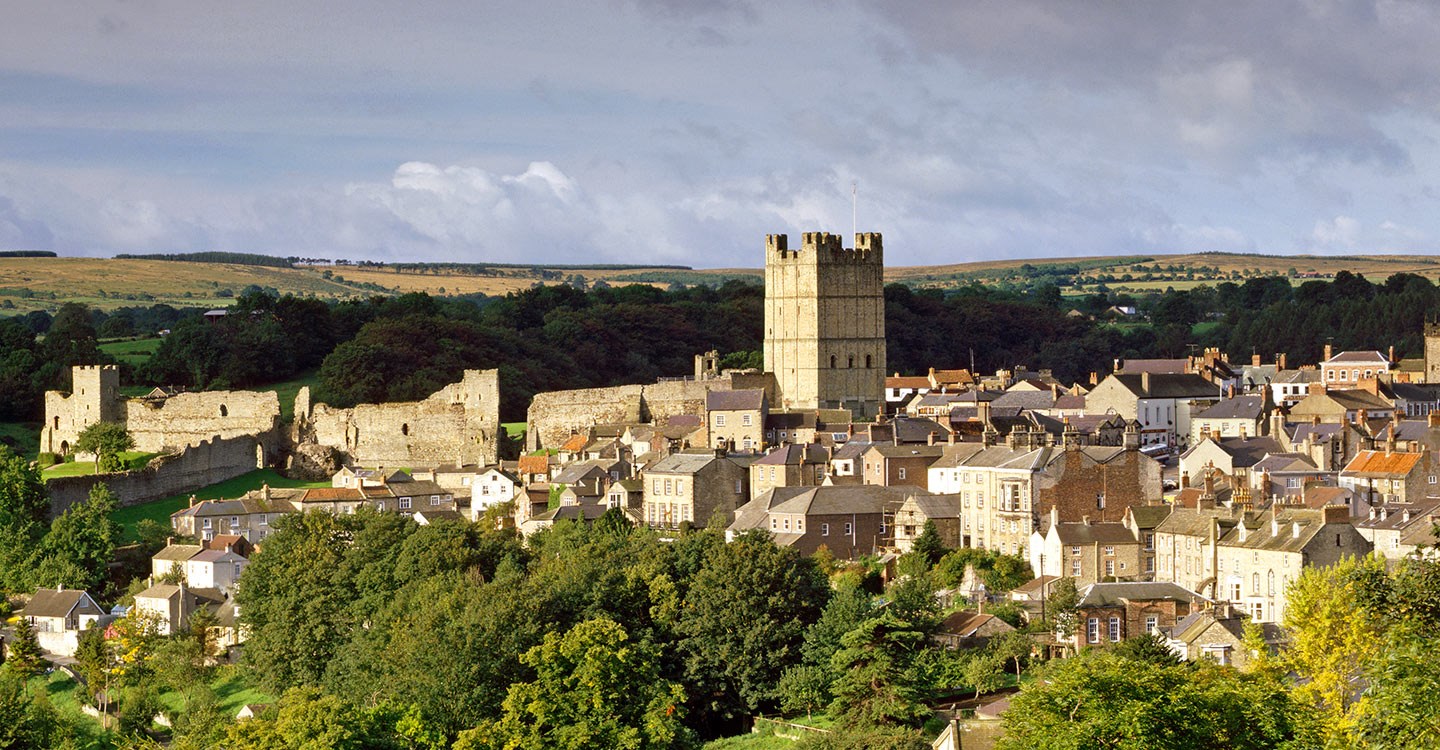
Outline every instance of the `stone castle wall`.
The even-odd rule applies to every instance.
[[[337,408],[321,403],[311,405],[308,389],[302,389],[296,400],[297,427],[303,442],[313,442],[334,447],[355,463],[363,465],[410,466],[456,463],[485,465],[498,461],[498,437],[500,429],[498,370],[467,370],[461,381],[446,387],[422,401],[380,404],[362,404],[352,408]]]
[[[41,450],[61,454],[70,453],[82,430],[100,421],[114,422],[125,426],[135,441],[135,450],[145,452],[172,452],[208,440],[262,435],[273,432],[280,422],[279,400],[275,392],[229,391],[186,393],[158,399],[132,399],[120,394],[118,368],[107,366],[79,366],[72,368],[72,392],[49,391],[45,395],[46,416],[41,435]]]
[[[279,399],[274,391],[218,391],[179,394],[163,399],[130,399],[125,402],[125,426],[135,441],[137,451],[152,452],[180,448],[216,438],[225,439],[264,434],[275,430],[280,421]]]
[[[559,447],[571,434],[587,432],[594,425],[648,423],[663,425],[673,416],[690,415],[705,418],[706,393],[715,390],[764,389],[773,403],[777,391],[774,377],[767,373],[727,372],[716,378],[663,381],[647,385],[628,385],[605,388],[580,389],[536,394],[527,413],[527,450]]]
[[[94,485],[101,483],[107,484],[121,506],[135,505],[189,492],[242,475],[265,465],[263,443],[253,435],[204,441],[186,447],[179,452],[154,458],[144,469],[108,474],[53,478],[46,483],[51,502],[52,516],[57,515],[75,503],[85,499]]]

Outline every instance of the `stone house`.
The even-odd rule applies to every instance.
[[[1355,527],[1360,534],[1371,543],[1375,554],[1390,560],[1400,560],[1414,553],[1416,546],[1407,542],[1407,537],[1417,530],[1429,529],[1440,520],[1440,498],[1427,498],[1417,503],[1384,503],[1369,507],[1366,516],[1355,520]]]
[[[378,511],[385,512],[396,512],[407,515],[419,510],[457,510],[454,494],[432,481],[412,480],[410,481],[388,481],[383,488],[376,488],[373,494],[367,491],[365,501]]]
[[[1190,435],[1191,415],[1220,400],[1221,387],[1199,375],[1142,372],[1137,374],[1111,374],[1086,395],[1086,409],[1093,414],[1115,413],[1128,421],[1139,422],[1140,444],[1178,446],[1181,437]]]
[[[750,464],[750,499],[772,488],[784,486],[814,486],[822,484],[829,466],[830,452],[818,442],[800,445],[779,445],[764,456]]]
[[[1350,489],[1362,503],[1373,505],[1384,503],[1416,503],[1422,501],[1429,493],[1437,490],[1437,471],[1430,451],[1410,452],[1395,451],[1393,441],[1384,450],[1361,450],[1339,471],[1338,486]]]
[[[1076,647],[1099,647],[1149,633],[1158,633],[1172,629],[1192,611],[1207,601],[1197,593],[1176,584],[1164,582],[1121,582],[1117,583],[1094,583],[1081,590],[1077,608],[1079,623],[1075,637]]]
[[[1267,426],[1269,404],[1264,394],[1232,396],[1193,414],[1189,436],[1191,445],[1197,445],[1203,437],[1224,438],[1259,436]]]
[[[1322,381],[1328,386],[1345,386],[1359,383],[1365,379],[1374,379],[1391,371],[1390,358],[1378,351],[1344,351],[1331,356],[1328,344],[1325,359],[1319,366]]]
[[[863,454],[869,450],[873,444],[866,441],[852,439],[835,448],[831,455],[830,462],[829,480],[836,484],[855,483],[861,483],[863,472]]]
[[[192,501],[190,506],[171,515],[171,524],[177,534],[209,540],[218,535],[238,535],[253,543],[262,541],[271,532],[271,523],[284,513],[296,512],[292,500],[301,496],[305,490],[273,489],[267,485],[240,498],[229,500]]]
[[[1304,494],[1307,487],[1317,485],[1334,484],[1335,473],[1321,471],[1305,453],[1276,453],[1268,455],[1249,469],[1249,479],[1255,496],[1263,502],[1273,498],[1283,499],[1288,502],[1297,502]]]
[[[177,585],[165,584],[155,584],[135,596],[133,610],[157,618],[159,635],[168,635],[183,631],[188,625],[189,619],[197,610],[208,607],[216,612],[226,600],[225,594],[214,588],[202,589],[192,588],[183,583]]]
[[[657,462],[646,471],[644,478],[644,523],[649,527],[664,530],[678,530],[683,523],[704,527],[716,516],[720,516],[720,523],[727,526],[733,519],[736,508],[748,497],[748,469],[740,463],[716,452],[701,453],[675,453]]]
[[[1315,509],[1272,506],[1270,512],[1247,514],[1216,541],[1216,599],[1228,601],[1248,613],[1256,622],[1282,622],[1286,602],[1285,592],[1289,583],[1297,578],[1304,567],[1333,565],[1345,557],[1360,557],[1371,553],[1373,547],[1352,524],[1348,507],[1337,506]]]
[[[1289,411],[1290,421],[1307,422],[1317,419],[1322,423],[1341,423],[1392,418],[1395,409],[1392,402],[1375,391],[1357,388],[1346,390],[1328,388],[1325,383],[1317,382],[1311,386],[1310,394],[1292,406]]]
[[[1309,395],[1312,383],[1322,382],[1319,370],[1312,367],[1307,367],[1295,370],[1286,370],[1282,368],[1270,382],[1271,397],[1273,402],[1288,409]]]
[[[885,486],[909,486],[928,489],[928,468],[942,455],[942,445],[917,445],[873,444],[860,457],[862,483]]]
[[[644,490],[643,480],[637,479],[627,479],[611,484],[607,491],[604,504],[608,508],[633,509],[638,512],[643,510]]]
[[[1427,417],[1433,413],[1440,413],[1440,384],[1432,383],[1425,384],[1394,382],[1389,385],[1394,398],[1394,405],[1397,413],[1412,417]]]
[[[233,594],[243,571],[248,564],[248,559],[230,550],[220,549],[205,549],[185,562],[186,580],[187,585],[201,589],[215,588],[228,596]]]
[[[1245,624],[1248,618],[1227,602],[1219,602],[1210,608],[1193,611],[1170,630],[1167,639],[1167,645],[1181,658],[1191,661],[1209,659],[1223,665],[1233,666],[1243,671],[1248,668],[1251,656],[1243,644]],[[1278,644],[1283,638],[1283,632],[1274,624],[1264,623],[1262,627],[1267,644]]]
[[[186,576],[186,563],[193,557],[204,549],[203,545],[177,544],[172,542],[152,556],[151,577],[155,580],[160,580],[173,572]]]
[[[1033,533],[1029,548],[1030,568],[1039,574],[1075,578],[1077,587],[1103,581],[1120,579],[1133,580],[1141,576],[1140,541],[1132,529],[1121,523],[1084,520],[1080,522],[1057,522],[1052,511],[1051,521],[1044,533],[1038,530]]]
[[[745,452],[760,451],[765,445],[764,435],[768,404],[765,391],[761,389],[713,390],[706,393],[706,405],[710,445]]]
[[[727,537],[753,529],[766,529],[779,545],[792,547],[808,556],[824,545],[839,559],[853,560],[880,552],[892,544],[887,519],[894,515],[911,489],[870,485],[787,487],[773,489],[742,506],[727,531]]]
[[[933,522],[943,545],[948,548],[962,547],[964,519],[961,512],[961,495],[934,495],[917,493],[908,495],[896,512],[893,526],[894,546],[903,553],[910,552],[915,538],[921,534],[926,522]]]
[[[886,412],[893,413],[902,407],[917,394],[922,395],[929,392],[932,387],[930,378],[925,376],[902,376],[897,372],[893,375],[884,379]]]
[[[54,589],[44,588],[38,589],[17,615],[27,620],[35,633],[41,649],[50,654],[63,657],[73,656],[77,648],[79,635],[92,626],[103,625],[112,619],[91,595],[84,590],[68,589],[61,586]]]
[[[992,638],[1016,630],[1012,626],[994,615],[961,610],[950,614],[942,621],[937,630],[931,637],[931,641],[945,648],[954,649],[984,647]]]
[[[1242,510],[1225,507],[1217,507],[1212,494],[1208,499],[1201,499],[1197,508],[1175,506],[1166,518],[1155,527],[1156,581],[1174,582],[1184,588],[1204,594],[1216,592],[1217,541],[1241,522]]]

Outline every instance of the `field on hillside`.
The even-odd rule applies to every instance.
[[[486,274],[400,272],[390,267],[320,266],[285,268],[200,262],[87,258],[0,258],[0,314],[16,314],[34,310],[55,310],[67,300],[102,309],[160,303],[204,308],[228,306],[250,284],[275,289],[279,292],[328,299],[365,297],[381,293],[424,292],[434,295],[472,294],[502,295],[540,283],[557,284],[579,274],[589,285],[602,280],[611,284],[720,283],[733,277],[760,281],[760,268],[693,269],[657,268],[498,268]],[[1440,256],[1297,256],[1226,254],[1190,254],[1111,257],[1026,258],[924,266],[889,266],[885,272],[886,281],[945,288],[973,282],[1023,282],[1034,277],[1058,274],[1071,280],[1070,293],[1085,291],[1103,282],[1110,288],[1141,291],[1172,286],[1178,289],[1261,276],[1289,276],[1294,284],[1310,278],[1329,278],[1342,269],[1361,274],[1377,283],[1397,272],[1415,273],[1440,281]],[[141,359],[149,343],[106,344],[126,359]]]

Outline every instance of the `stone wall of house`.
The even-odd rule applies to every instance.
[[[1038,475],[1037,502],[1034,509],[1035,517],[1040,518],[1048,514],[1051,507],[1059,507],[1059,521],[1081,522],[1088,516],[1092,522],[1120,522],[1127,508],[1159,500],[1162,496],[1161,467],[1158,462],[1136,451],[1126,451],[1106,464],[1096,464],[1077,450],[1066,451],[1051,470]],[[1106,506],[1100,509],[1097,498],[1103,494]]]
[[[339,408],[320,403],[311,404],[308,388],[301,389],[296,399],[296,442],[331,446],[345,454],[349,461],[360,465],[406,467],[454,463],[483,465],[497,462],[500,425],[498,371],[492,370],[467,370],[460,382],[447,386],[422,401],[358,405],[352,408]]]
[[[134,505],[192,491],[245,474],[265,465],[265,443],[254,435],[202,441],[174,453],[156,457],[143,469],[107,474],[53,478],[46,483],[51,502],[51,515],[58,515],[73,504],[85,499],[94,485],[101,483],[106,484],[122,506]]]

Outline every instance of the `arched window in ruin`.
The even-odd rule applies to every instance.
[[[68,455],[70,451],[68,441],[62,441],[60,445],[60,455]]]
[[[53,429],[59,430],[60,425],[60,419],[58,415],[53,417]]]
[[[849,368],[853,368],[855,359],[853,355],[848,357],[847,366]]]
[[[865,357],[865,368],[869,369],[873,368],[872,355],[867,354]]]
[[[837,359],[835,355],[831,355],[830,360],[830,368],[834,370],[837,366]]]
[[[225,404],[221,404],[219,407],[219,413],[221,417],[228,417],[228,410]]]
[[[402,423],[401,429],[402,435],[408,436],[409,430],[408,423]]]

